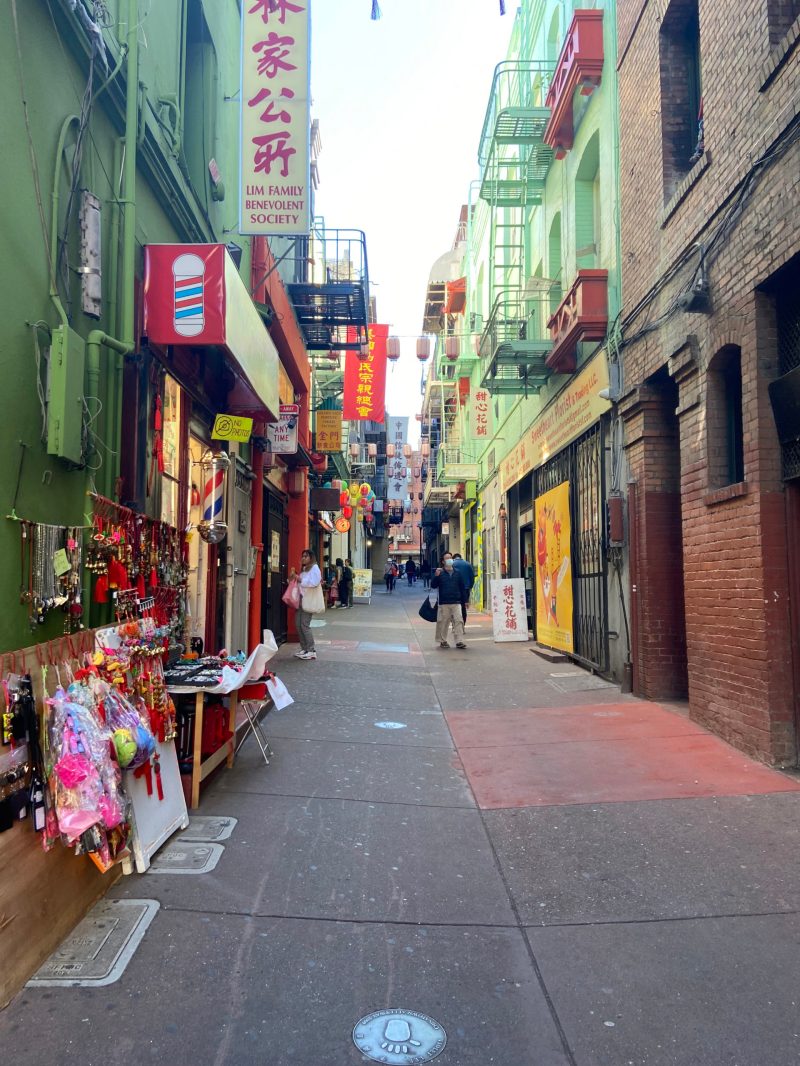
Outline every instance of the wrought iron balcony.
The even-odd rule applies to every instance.
[[[439,484],[456,484],[467,481],[477,481],[480,476],[480,464],[475,460],[474,456],[463,451],[459,445],[446,445],[439,449],[437,460],[437,471]]]
[[[544,103],[553,69],[547,65],[530,61],[505,61],[496,67],[481,136],[478,155],[482,176],[480,196],[495,207],[523,207],[541,202],[545,178],[552,159],[552,151],[544,142],[544,133],[550,118],[550,110]]]
[[[288,285],[289,294],[308,349],[314,351],[357,349],[366,337],[369,318],[369,284],[366,239],[362,230],[328,229],[315,223],[311,238],[310,255],[316,265],[312,280]]]
[[[603,37],[603,9],[580,9],[575,11],[563,45],[547,95],[546,102],[552,113],[544,134],[544,142],[552,148],[557,159],[562,159],[573,144],[574,135],[573,118],[573,97],[578,89],[583,96],[588,96],[600,85],[604,60]]]
[[[564,374],[574,373],[577,368],[578,344],[585,341],[600,341],[605,338],[608,324],[608,274],[607,270],[587,269],[578,271],[575,281],[557,309],[547,322],[552,339],[552,350],[545,363],[551,372]]]
[[[500,294],[495,301],[480,343],[479,353],[488,363],[481,384],[492,394],[521,394],[538,393],[550,375],[546,362],[552,348],[552,341],[545,328],[548,316],[548,290],[543,287],[541,292],[507,291]]]

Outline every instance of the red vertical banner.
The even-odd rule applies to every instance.
[[[351,349],[346,352],[344,381],[343,418],[347,420],[368,420],[383,423],[385,415],[385,400],[388,324],[369,324],[369,348],[367,359],[361,360],[357,351]],[[348,342],[353,342],[357,336],[355,327],[348,327],[347,336]]]

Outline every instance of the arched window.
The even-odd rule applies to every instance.
[[[599,166],[599,132],[595,131],[585,148],[576,173],[575,192],[576,234],[576,256],[578,269],[596,268],[600,261],[600,189]]]
[[[707,375],[707,395],[706,410],[708,445],[709,488],[719,488],[744,481],[743,419],[742,390],[741,349],[735,345],[727,345],[717,352],[710,362]]]

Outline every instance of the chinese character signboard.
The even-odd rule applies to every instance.
[[[568,652],[573,652],[573,609],[570,549],[571,539],[569,500],[569,482],[564,482],[535,500],[536,548],[536,628],[537,640],[546,646]]]
[[[404,446],[407,442],[409,417],[402,417],[388,416],[387,427],[387,443],[394,446],[395,453],[393,457],[387,458],[386,472],[387,486],[387,494],[389,498],[405,501],[408,494],[410,481],[408,466],[408,460],[403,453]]]
[[[348,420],[366,420],[380,423],[384,422],[388,325],[370,324],[369,328],[369,351],[366,359],[362,361],[355,350],[346,351],[343,408],[343,417]],[[348,343],[356,339],[355,327],[348,327]]]
[[[473,438],[486,441],[490,440],[492,433],[492,415],[488,390],[479,387],[472,393],[472,409],[471,430]]]
[[[295,404],[280,404],[280,422],[267,424],[267,437],[270,443],[270,449],[273,454],[296,454],[298,445],[297,430],[300,408]]]
[[[608,368],[605,353],[600,351],[555,398],[534,421],[518,443],[500,464],[500,490],[505,492],[529,472],[539,466],[590,427],[610,408],[610,402],[598,394],[609,385]]]
[[[316,411],[316,451],[323,453],[329,453],[342,452],[342,411],[321,409]]]
[[[490,580],[490,591],[492,614],[493,636],[495,642],[525,641],[529,640],[524,579],[505,579],[503,580]]]
[[[310,171],[309,50],[310,0],[242,0],[242,46],[240,166],[240,232],[244,234],[302,235],[310,230]]]

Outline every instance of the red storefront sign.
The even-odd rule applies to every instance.
[[[343,416],[344,420],[368,420],[383,423],[385,415],[385,398],[388,324],[370,324],[369,329],[369,351],[366,359],[362,361],[357,351],[349,349],[346,353],[344,383]],[[347,338],[349,342],[356,341],[357,335],[355,327],[348,327]]]

